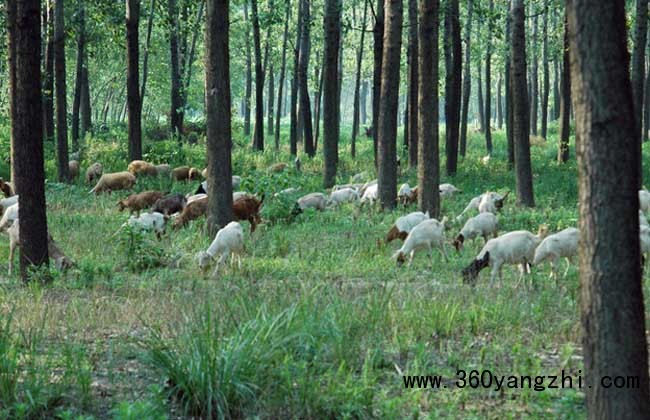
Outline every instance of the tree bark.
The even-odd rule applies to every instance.
[[[310,23],[311,19],[310,12],[310,0],[301,0],[303,3],[302,9],[302,14],[300,18],[302,26],[299,59],[299,86],[300,108],[301,119],[303,128],[303,136],[304,152],[312,158],[315,154],[310,100],[308,86],[308,70],[311,46],[310,43]]]
[[[460,156],[465,158],[466,152],[468,125],[468,117],[471,92],[471,32],[473,8],[473,0],[469,0],[467,6],[467,19],[465,29],[465,59],[463,79],[461,117],[460,144]]]
[[[492,46],[491,37],[487,37],[487,42],[486,54],[485,73],[485,133],[486,147],[488,155],[492,154],[493,147],[492,143],[491,126],[491,64]],[[493,18],[492,15],[494,7],[493,0],[489,0],[489,10],[490,16],[488,22],[488,28],[490,34],[494,32]]]
[[[280,147],[280,122],[282,114],[283,104],[283,91],[285,83],[286,67],[286,58],[288,38],[288,31],[291,7],[290,0],[285,0],[285,19],[283,36],[282,53],[281,66],[279,80],[277,106],[275,125],[275,147],[278,151]]]
[[[558,162],[563,163],[567,162],[569,158],[570,115],[571,97],[571,80],[569,40],[568,26],[565,15],[564,28],[564,35],[563,62],[561,88],[560,113],[560,139],[558,153]]]
[[[255,88],[256,94],[255,123],[253,145],[253,149],[257,151],[264,151],[264,131],[263,127],[264,123],[263,114],[263,99],[264,77],[262,63],[260,27],[258,9],[258,0],[251,0],[251,14],[253,30],[253,38],[255,62]]]
[[[46,30],[47,42],[45,52],[45,71],[43,75],[43,99],[44,131],[45,141],[53,141],[55,133],[54,130],[54,53],[54,20],[53,9],[54,0],[49,0],[46,2],[47,12],[46,14],[47,18]]]
[[[323,188],[330,188],[335,184],[338,160],[338,145],[340,134],[339,119],[340,107],[338,95],[338,62],[341,31],[341,11],[342,5],[341,0],[327,0],[325,5],[323,29],[324,33],[323,89],[323,111],[324,123],[323,127],[324,177]]]
[[[537,46],[538,42],[538,18],[536,14],[532,21],[533,23],[533,36],[531,41],[532,51],[531,57],[532,61],[531,85],[531,122],[531,134],[537,135],[538,131],[538,98],[539,94],[538,89],[539,84],[538,81],[538,58],[537,60],[538,50]]]
[[[459,10],[459,4],[458,0],[448,0],[445,15],[445,59],[446,67],[445,90],[445,122],[446,126],[445,130],[446,140],[446,171],[448,175],[452,175],[456,173],[458,156],[461,91],[462,51],[460,37]]]
[[[153,26],[153,18],[155,14],[155,0],[151,0],[149,10],[149,14],[147,26],[147,31],[145,44],[145,48],[143,56],[142,73],[142,81],[141,85],[140,94],[141,101],[144,101],[146,90],[146,85],[148,77],[148,61],[152,30]]]
[[[418,110],[418,152],[419,156],[418,175],[418,206],[422,212],[428,212],[431,217],[439,218],[440,212],[439,177],[439,157],[438,88],[438,62],[439,58],[438,43],[438,28],[439,0],[421,0],[419,10],[420,21],[418,30],[419,36],[418,45],[419,49],[418,60],[419,69]]]
[[[497,128],[501,131],[503,123],[502,90],[502,78],[500,74],[497,81],[497,87],[496,106],[497,124]]]
[[[127,53],[127,85],[128,119],[129,155],[130,160],[139,160],[142,158],[141,125],[141,99],[139,93],[139,28],[140,0],[126,0]]]
[[[170,74],[171,86],[170,92],[171,96],[170,101],[171,106],[170,111],[170,129],[173,135],[177,137],[180,142],[180,137],[183,131],[181,114],[182,110],[181,85],[181,63],[179,39],[179,13],[176,0],[168,0],[170,52],[170,66],[171,76]]]
[[[368,80],[364,79],[361,86],[360,107],[360,115],[361,125],[365,127],[367,123],[367,106],[368,84]]]
[[[252,85],[252,64],[250,40],[250,32],[248,22],[249,21],[248,14],[248,0],[245,0],[244,5],[244,20],[246,27],[244,34],[246,54],[246,72],[245,85],[244,108],[244,135],[249,136],[251,132],[251,107]]]
[[[293,156],[297,155],[298,131],[298,121],[300,117],[298,107],[299,74],[299,57],[302,26],[301,21],[303,2],[299,0],[298,19],[296,33],[296,40],[294,46],[294,60],[291,95],[290,118],[290,152]]]
[[[72,149],[75,151],[79,151],[79,142],[80,114],[81,100],[83,81],[83,69],[85,65],[85,18],[84,13],[85,13],[83,0],[78,0],[78,22],[77,45],[76,70],[74,94],[72,114]]]
[[[223,227],[233,219],[232,208],[232,185],[231,150],[232,146],[231,131],[231,101],[229,59],[229,0],[207,0],[206,26],[205,33],[205,52],[206,86],[205,93],[207,141],[208,201],[208,227],[211,237],[216,234],[219,228]]]
[[[554,60],[554,84],[553,93],[554,99],[553,116],[553,120],[558,120],[560,117],[560,68],[559,64],[560,58],[556,57]]]
[[[579,249],[580,262],[582,330],[585,377],[585,401],[588,419],[626,419],[647,417],[650,410],[650,389],[648,375],[648,357],[645,327],[638,217],[638,139],[629,69],[624,1],[593,2],[586,0],[568,0],[567,7],[571,61],[571,74],[574,96],[577,137],[577,154],[579,173],[580,244]],[[601,386],[601,377],[638,377],[638,386],[633,389],[608,389]]]
[[[314,129],[314,153],[316,153],[318,145],[320,132],[321,112],[321,103],[323,88],[323,72],[318,70],[320,69],[316,65],[315,72],[316,80],[318,80],[318,88],[315,94],[315,113],[313,125]]]
[[[267,105],[267,134],[273,137],[274,133],[274,126],[273,122],[274,112],[274,101],[275,83],[273,69],[273,65],[271,62],[269,65],[268,77],[269,76],[268,92]]]
[[[403,14],[403,7],[402,0],[385,0],[385,12],[386,24],[384,30],[382,60],[381,97],[378,120],[378,188],[380,204],[385,209],[395,208],[397,195],[396,184],[397,180],[396,147],[399,90],[400,70],[400,60]]]
[[[43,142],[43,124],[34,124],[34,116],[42,116],[41,78],[40,63],[41,49],[40,26],[40,0],[24,0],[20,1],[8,0],[6,4],[9,53],[10,106],[11,124],[13,181],[16,189],[19,193],[20,247],[20,273],[24,282],[29,281],[31,267],[48,266],[48,233],[46,211]]]
[[[357,52],[356,74],[355,81],[353,105],[353,119],[351,145],[351,156],[354,160],[356,156],[356,139],[359,133],[360,101],[361,73],[361,68],[363,56],[366,22],[367,18],[368,0],[364,0],[364,5],[363,16],[361,26],[362,29],[360,37],[360,41]],[[365,116],[365,109],[364,111],[364,118]]]
[[[483,84],[481,74],[482,69],[480,62],[478,65],[477,74],[478,78],[477,83],[477,105],[479,117],[479,129],[481,133],[485,133],[485,120],[484,103],[483,88]]]
[[[550,88],[550,81],[548,57],[548,0],[545,0],[544,5],[543,28],[543,84],[541,100],[541,137],[545,139],[547,138],[548,115],[548,107]]]
[[[418,13],[417,0],[408,0],[409,32],[408,43],[408,90],[407,94],[408,106],[408,114],[407,123],[405,127],[405,133],[408,133],[408,141],[407,145],[409,153],[409,168],[417,168],[418,164],[418,118],[419,114],[418,109],[418,68],[419,64],[418,59]]]
[[[384,10],[385,0],[377,0],[375,11],[375,24],[373,30],[373,74],[372,97],[372,120],[373,146],[375,166],[378,166],[379,160],[378,151],[379,111],[380,107],[383,54],[384,26]]]
[[[511,64],[513,109],[513,129],[515,150],[516,183],[517,201],[520,206],[535,207],[532,177],[532,172],[530,155],[529,128],[529,119],[530,115],[527,92],[526,59],[526,48],[523,0],[512,0]]]
[[[650,72],[647,72],[644,90],[645,91],[644,96],[644,109],[643,113],[644,115],[643,120],[642,141],[645,142],[648,140],[648,132],[650,129]],[[646,61],[650,61],[647,57],[646,56]]]
[[[642,132],[643,122],[643,104],[645,73],[645,54],[647,39],[648,23],[648,0],[636,0],[636,21],[635,28],[634,45],[632,57],[631,78],[634,108],[634,113],[638,145],[637,149],[640,156],[642,155],[642,142],[643,136]],[[638,159],[638,187],[642,189],[643,180],[642,159]]]
[[[514,132],[512,86],[511,63],[511,54],[509,49],[507,47],[505,57],[505,68],[504,72],[505,76],[505,114],[506,128],[507,150],[509,168],[514,167],[515,159]],[[509,46],[511,42],[511,28],[512,18],[510,13],[507,13],[506,18],[506,45]],[[511,0],[510,1],[508,6],[511,7]]]
[[[55,0],[54,13],[55,17],[54,28],[54,56],[56,99],[57,156],[57,170],[59,182],[68,182],[69,178],[67,126],[67,100],[65,58],[65,37],[64,14],[64,7],[63,0]]]
[[[88,71],[87,66],[84,66],[82,70],[82,79],[81,102],[80,112],[81,120],[81,137],[84,138],[86,133],[92,130],[92,117],[91,104],[89,84]]]

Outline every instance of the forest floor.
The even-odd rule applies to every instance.
[[[585,414],[581,389],[545,389],[481,387],[472,389],[469,372],[533,377],[543,375],[577,374],[581,367],[578,276],[575,264],[557,284],[549,278],[550,266],[535,267],[527,283],[518,285],[518,269],[506,266],[500,287],[489,285],[489,268],[483,271],[475,288],[462,284],[460,273],[482,247],[482,240],[471,241],[460,254],[448,245],[449,263],[436,250],[432,266],[424,254],[418,254],[412,266],[397,267],[391,256],[400,243],[384,244],[383,238],[396,218],[415,209],[415,205],[389,212],[349,205],[322,212],[307,211],[293,220],[286,220],[296,196],[322,190],[321,157],[310,160],[303,156],[303,173],[296,173],[291,164],[286,172],[272,175],[266,168],[276,162],[293,162],[287,152],[275,153],[268,138],[269,151],[254,155],[242,141],[233,153],[234,174],[243,176],[241,190],[267,194],[262,215],[266,220],[252,236],[245,222],[246,251],[241,269],[229,266],[215,280],[200,272],[193,256],[210,244],[202,219],[179,231],[169,230],[162,240],[118,230],[129,215],[117,212],[116,203],[127,191],[96,197],[88,194],[90,187],[80,180],[73,185],[47,183],[48,221],[52,235],[79,266],[48,284],[23,286],[16,276],[7,277],[8,237],[0,242],[0,417],[111,418],[123,419],[238,416],[323,418],[340,417],[404,417],[511,418],[515,417],[582,418]],[[501,232],[522,229],[534,231],[545,222],[553,232],[577,224],[577,171],[573,151],[568,165],[555,163],[557,144],[553,138],[532,148],[536,208],[521,209],[514,205],[515,178],[507,163],[503,132],[496,132],[493,157],[484,165],[482,135],[471,133],[468,156],[460,161],[458,175],[449,178],[441,169],[441,182],[451,182],[464,192],[442,202],[442,214],[450,218],[446,235],[450,241],[463,225],[454,220],[471,198],[487,190],[513,191],[499,217]],[[204,143],[179,150],[175,142],[147,142],[145,160],[204,166]],[[93,138],[88,145],[82,168],[98,159],[107,171],[126,170],[125,152],[113,143]],[[349,143],[341,143],[340,183],[365,170],[373,179],[371,140],[359,139],[360,156],[356,162],[348,158]],[[403,375],[443,375],[444,389],[406,389]],[[171,183],[165,180],[139,180],[135,190],[156,189],[193,193],[197,183]],[[301,192],[285,199],[273,198],[273,193],[291,186],[301,186]],[[404,167],[398,181],[416,185],[416,173]],[[461,389],[455,386],[458,370],[467,371],[468,385]],[[48,179],[55,177],[52,157],[47,163]]]

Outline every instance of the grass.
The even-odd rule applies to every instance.
[[[417,255],[411,268],[398,268],[390,257],[398,245],[380,242],[395,219],[413,208],[385,212],[348,205],[321,213],[308,211],[293,220],[288,216],[295,196],[274,200],[273,193],[291,186],[302,186],[302,193],[322,190],[322,156],[303,160],[303,173],[270,174],[266,168],[277,161],[292,162],[286,150],[253,154],[239,136],[233,154],[234,173],[243,176],[242,190],[267,193],[263,214],[266,222],[251,236],[246,228],[246,251],[241,270],[229,266],[213,281],[200,273],[193,256],[211,243],[199,219],[183,230],[169,232],[161,241],[123,231],[112,237],[128,216],[117,211],[115,203],[128,193],[89,197],[87,185],[47,184],[48,216],[51,233],[79,266],[71,272],[55,275],[51,285],[23,287],[16,277],[5,278],[8,245],[0,245],[0,417],[110,418],[259,417],[347,418],[400,417],[511,417],[584,418],[583,394],[578,390],[466,389],[417,390],[404,388],[402,375],[437,374],[453,380],[458,369],[490,370],[497,375],[550,375],[581,369],[577,268],[573,266],[557,286],[548,277],[550,267],[536,268],[526,286],[515,288],[518,273],[514,267],[505,268],[502,287],[489,287],[487,272],[482,272],[475,289],[462,285],[460,271],[481,248],[481,241],[470,242],[459,255],[449,246],[450,262],[446,264],[439,253],[434,255],[432,268],[424,255]],[[577,172],[574,159],[565,165],[555,164],[556,142],[553,135],[546,144],[532,149],[536,209],[520,209],[509,200],[500,216],[501,230],[534,229],[546,222],[553,231],[577,224]],[[441,174],[441,182],[451,182],[465,192],[442,203],[442,214],[455,217],[472,197],[487,190],[514,191],[513,172],[507,168],[504,133],[496,132],[493,158],[484,166],[482,136],[471,134],[468,155],[453,178]],[[125,135],[118,130],[87,141],[83,167],[96,160],[103,161],[106,172],[126,168],[125,152],[110,141]],[[204,166],[203,145],[179,147],[172,141],[146,143],[147,160]],[[341,143],[340,183],[362,170],[373,173],[371,141],[360,140],[357,161],[350,160],[348,142]],[[138,181],[137,190],[193,191],[195,185],[155,180]],[[399,181],[415,184],[416,172],[404,168]],[[49,179],[55,179],[52,156],[46,165]],[[461,226],[455,222],[446,233],[449,240]]]

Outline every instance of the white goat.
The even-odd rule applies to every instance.
[[[135,230],[142,231],[154,231],[158,239],[160,239],[165,230],[165,225],[168,217],[158,212],[153,212],[151,213],[143,213],[138,216],[130,216],[127,222],[125,222],[115,234],[117,234],[123,227],[128,226]]]
[[[486,204],[484,206],[484,211],[487,211],[487,202],[491,201],[494,206],[497,210],[503,206],[503,202],[509,193],[508,192],[504,195],[494,192],[487,192],[471,199],[469,203],[466,207],[456,218],[457,221],[461,220],[463,215],[468,212],[475,209],[480,211],[480,205],[485,197]]]
[[[398,218],[387,234],[386,241],[388,243],[396,239],[405,240],[412,229],[423,221],[429,218],[429,212],[424,213],[417,211]]]
[[[76,266],[75,262],[64,254],[52,237],[48,233],[48,250],[49,258],[53,260],[57,269],[60,270],[65,270]],[[10,244],[8,262],[8,273],[11,277],[13,270],[13,264],[15,249],[20,246],[20,229],[19,225],[20,225],[19,219],[16,219],[7,232],[9,233]]]
[[[650,210],[650,192],[644,189],[638,191],[639,202],[639,206],[640,210],[646,213]]]
[[[412,189],[410,187],[408,183],[403,183],[405,184],[402,184],[397,194],[398,202],[403,204],[407,204],[410,198],[412,193]]]
[[[325,210],[327,203],[327,197],[323,193],[315,192],[306,195],[298,199],[292,211],[292,215],[296,216],[301,213],[306,209],[310,208],[314,208],[318,210]]]
[[[471,240],[479,236],[482,236],[487,244],[489,234],[491,235],[497,236],[498,228],[498,218],[493,213],[485,212],[467,220],[460,232],[455,239],[453,243],[458,252],[462,249],[465,240]]]
[[[345,188],[334,191],[332,191],[328,200],[327,205],[330,206],[336,206],[343,203],[348,202],[357,201],[360,199],[358,190],[351,188]]]
[[[197,254],[198,263],[200,270],[205,270],[216,255],[220,255],[218,261],[212,276],[216,275],[220,267],[225,261],[229,255],[237,256],[239,266],[241,269],[241,254],[244,250],[243,227],[237,222],[231,222],[218,231],[216,237],[206,251],[202,251]]]
[[[558,262],[560,258],[566,258],[568,264],[563,276],[566,276],[571,262],[571,258],[577,254],[578,246],[579,232],[577,228],[570,227],[544,238],[540,244],[536,248],[532,265],[537,265],[547,260],[550,260],[551,266],[551,277],[557,279]]]
[[[15,204],[18,202],[18,195],[13,195],[13,196],[6,198],[0,199],[0,215],[2,215],[6,209]]]
[[[496,238],[490,239],[483,247],[475,259],[465,268],[462,271],[465,283],[474,283],[479,273],[483,268],[488,266],[492,267],[490,279],[492,285],[498,273],[500,282],[502,279],[502,266],[505,264],[520,264],[520,281],[524,274],[528,272],[528,266],[534,259],[535,249],[546,236],[548,229],[545,225],[541,225],[537,235],[525,230],[509,232]]]
[[[1,232],[11,226],[14,221],[19,218],[19,202],[7,207],[0,220],[0,232]]]
[[[362,204],[366,202],[374,203],[378,198],[378,184],[372,184],[366,188],[361,199]]]
[[[455,194],[458,193],[462,193],[462,191],[453,185],[449,183],[444,183],[439,185],[439,189],[440,197],[443,198],[447,198],[451,197]]]
[[[433,267],[433,264],[431,252],[434,247],[440,250],[444,257],[445,261],[449,260],[445,248],[445,238],[444,233],[446,220],[446,216],[441,222],[435,219],[426,219],[414,227],[410,232],[401,248],[394,253],[393,257],[397,260],[398,266],[405,262],[406,255],[409,255],[409,266],[411,265],[416,251],[423,250],[427,250],[430,262]]]

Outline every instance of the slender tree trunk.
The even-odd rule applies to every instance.
[[[170,78],[171,84],[170,94],[171,94],[170,102],[171,106],[170,113],[170,130],[179,140],[183,129],[180,115],[182,106],[181,93],[181,63],[179,39],[179,13],[177,5],[177,0],[168,0],[169,25],[170,29],[169,37],[170,41],[170,68],[171,74]]]
[[[81,118],[81,137],[84,138],[86,133],[92,130],[92,116],[90,94],[88,74],[87,66],[84,66],[82,70],[82,79],[81,102],[80,114]]]
[[[405,138],[409,153],[409,168],[417,168],[418,164],[418,118],[419,114],[418,109],[418,68],[419,64],[418,59],[418,9],[417,0],[408,0],[409,31],[408,42],[408,80],[407,103],[408,115],[405,126]]]
[[[548,107],[550,88],[550,81],[548,57],[548,0],[545,0],[544,5],[543,30],[543,84],[541,100],[541,134],[542,138],[547,139],[548,112]]]
[[[560,116],[560,142],[558,152],[558,162],[563,163],[567,162],[569,158],[570,115],[571,93],[571,77],[570,60],[568,24],[565,16],[564,29],[564,34],[563,63],[561,87]]]
[[[458,0],[448,0],[445,16],[445,52],[446,74],[445,85],[446,157],[446,170],[448,175],[456,174],[457,168],[459,133],[461,92],[462,52],[460,37],[459,10],[459,4]]]
[[[323,71],[319,72],[318,66],[316,69],[316,78],[319,82],[318,83],[318,88],[315,94],[315,114],[313,126],[314,128],[314,153],[316,153],[318,147],[320,127],[321,117],[321,101],[323,89]]]
[[[143,52],[142,77],[142,81],[141,85],[140,94],[141,101],[144,101],[146,90],[146,85],[148,77],[148,61],[152,30],[153,26],[153,18],[155,14],[155,0],[151,0],[149,11],[149,15],[147,25],[147,30],[144,53]]]
[[[497,123],[497,127],[500,131],[502,129],[503,123],[502,88],[502,78],[500,74],[497,81],[497,90],[496,105]]]
[[[644,142],[648,140],[648,133],[650,129],[650,72],[647,72],[644,90],[645,90],[644,97],[644,116],[643,120],[642,141]],[[646,60],[649,64],[648,65],[650,68],[650,62],[646,55]]]
[[[530,155],[529,128],[529,119],[530,115],[527,92],[526,59],[526,48],[523,0],[512,0],[511,62],[513,103],[513,127],[514,131],[516,178],[517,201],[520,206],[535,207],[532,177],[532,172]]]
[[[359,133],[360,101],[361,73],[361,68],[363,57],[364,43],[366,23],[367,18],[368,0],[364,0],[364,8],[361,29],[362,27],[359,46],[357,52],[356,75],[355,82],[353,106],[353,120],[351,146],[351,156],[354,160],[356,156],[356,139]],[[364,111],[364,118],[365,116],[365,109]]]
[[[46,15],[47,19],[46,31],[47,41],[45,52],[45,71],[43,77],[43,99],[44,131],[45,141],[54,141],[54,135],[54,76],[54,18],[53,14],[54,6],[54,0],[48,0],[46,3],[47,11]]]
[[[382,208],[391,209],[395,207],[397,195],[396,185],[397,179],[396,148],[397,127],[399,92],[400,68],[400,60],[403,14],[403,7],[402,0],[385,0],[385,14],[386,22],[383,40],[381,92],[381,100],[379,110],[378,129],[378,186],[379,198]]]
[[[78,22],[77,45],[76,69],[72,117],[72,149],[75,151],[79,151],[79,139],[80,117],[81,95],[83,80],[83,72],[85,57],[85,20],[84,13],[85,13],[83,0],[78,0]]]
[[[538,132],[538,92],[538,61],[537,57],[538,53],[538,17],[536,16],[532,19],[533,25],[533,37],[531,41],[532,49],[531,60],[532,58],[532,71],[530,83],[531,83],[531,97],[530,95],[531,103],[531,134],[536,136]]]
[[[373,31],[373,53],[374,57],[373,62],[372,108],[373,140],[373,145],[375,166],[378,166],[379,161],[378,150],[379,113],[380,105],[382,72],[384,32],[384,5],[386,0],[377,0],[375,11],[375,23]]]
[[[310,53],[311,47],[310,42],[310,4],[311,0],[301,0],[303,3],[301,21],[302,26],[300,47],[299,64],[299,85],[300,107],[301,119],[303,126],[303,135],[304,151],[308,156],[313,157],[315,153],[310,100],[308,86],[308,70]]]
[[[139,93],[139,28],[140,0],[127,0],[126,15],[127,39],[127,90],[128,112],[129,160],[138,160],[142,158],[141,130],[141,99]]]
[[[269,66],[268,76],[269,76],[268,94],[267,103],[267,133],[270,137],[274,135],[274,126],[273,122],[274,112],[274,101],[275,83],[273,70],[273,66],[272,62]]]
[[[507,47],[505,57],[505,68],[504,72],[505,76],[505,117],[506,127],[507,149],[509,169],[510,168],[514,167],[515,154],[514,137],[513,104],[512,89],[511,60],[511,56],[509,48]],[[506,20],[506,45],[509,46],[511,42],[511,28],[512,18],[510,13],[507,13]],[[511,5],[511,0],[509,0],[509,9]]]
[[[9,55],[10,105],[12,148],[12,167],[14,174],[12,180],[17,191],[19,191],[20,221],[19,239],[20,243],[20,273],[24,282],[29,281],[31,267],[48,266],[48,235],[45,194],[45,184],[42,124],[34,124],[34,116],[42,116],[41,78],[40,59],[41,54],[40,21],[40,0],[11,1],[6,2]]]
[[[245,0],[244,5],[244,21],[246,24],[246,28],[244,33],[246,54],[246,73],[245,86],[244,109],[244,135],[249,136],[251,132],[251,107],[252,85],[252,64],[250,40],[250,31],[248,23],[249,20],[248,15],[248,0]]]
[[[488,155],[492,153],[493,148],[491,130],[491,63],[492,47],[491,38],[488,36],[487,43],[486,54],[485,77],[485,133],[486,147]],[[494,33],[494,28],[492,16],[494,5],[493,0],[489,0],[489,9],[490,17],[488,21],[488,27],[489,33]]]
[[[204,3],[199,1],[199,3],[196,20],[196,24],[194,26],[190,48],[184,67],[184,76],[183,74],[184,81],[181,92],[182,107],[181,114],[181,123],[184,124],[184,110],[187,105],[187,98],[192,78],[192,71],[194,62],[196,47],[200,33],[200,23],[203,19],[203,11]]]
[[[280,147],[280,123],[283,106],[283,91],[285,83],[286,67],[286,58],[288,38],[288,31],[291,7],[290,0],[285,0],[285,20],[283,36],[282,53],[281,66],[279,80],[277,106],[275,125],[275,147],[278,151]]]
[[[477,89],[478,89],[477,96],[477,103],[479,118],[479,129],[481,133],[485,133],[485,121],[484,102],[482,82],[481,71],[481,66],[479,62],[478,67],[478,72]]]
[[[341,32],[341,13],[342,5],[341,0],[327,0],[325,5],[323,29],[324,33],[323,89],[323,110],[324,124],[323,128],[324,176],[324,188],[329,188],[335,185],[338,160],[338,145],[340,134],[339,120],[340,106],[338,95],[338,86],[339,82],[338,71],[338,62]]]
[[[640,156],[642,155],[642,144],[643,110],[644,83],[645,77],[645,53],[647,40],[648,22],[648,0],[636,0],[636,21],[635,28],[634,45],[632,57],[631,78],[634,108],[634,113],[638,145],[637,149]],[[642,159],[638,159],[638,187],[642,188],[643,182]]]
[[[419,49],[418,60],[419,64],[418,115],[419,122],[418,151],[419,156],[418,175],[418,206],[422,212],[428,212],[431,217],[438,218],[440,213],[439,176],[439,156],[438,145],[439,141],[438,104],[438,28],[439,0],[421,0],[419,10]]]
[[[258,10],[258,0],[251,0],[251,5],[253,33],[253,38],[255,62],[255,83],[256,97],[255,124],[253,144],[253,149],[259,151],[264,151],[263,108],[263,98],[264,76],[262,64],[260,29]]]
[[[56,104],[57,152],[57,167],[58,178],[59,182],[68,182],[69,178],[67,126],[67,101],[65,57],[65,40],[64,7],[63,0],[55,0],[54,13],[55,17],[54,28],[54,64],[55,70]]]
[[[473,0],[469,0],[467,4],[467,19],[465,29],[465,59],[463,81],[463,93],[461,113],[460,149],[460,156],[465,158],[467,141],[468,125],[468,117],[471,92],[471,32],[473,8]]]
[[[367,79],[364,79],[361,86],[360,109],[360,117],[362,126],[366,127],[367,123],[367,105],[368,87],[368,83]]]
[[[639,240],[638,207],[638,131],[636,125],[629,71],[624,1],[595,2],[584,0],[568,0],[567,5],[568,22],[570,37],[571,72],[574,97],[577,137],[577,154],[579,174],[581,312],[585,378],[585,400],[588,419],[626,419],[647,417],[650,410],[650,390],[648,374],[648,360]],[[633,388],[601,387],[602,378],[635,377],[638,385]]]
[[[558,120],[560,117],[560,68],[559,64],[560,58],[556,57],[554,61],[554,86],[553,93],[554,99],[553,116],[553,120]]]
[[[291,155],[297,155],[298,131],[298,121],[300,117],[298,107],[299,74],[299,57],[302,26],[301,21],[303,2],[299,0],[298,3],[299,4],[298,17],[296,33],[296,41],[294,45],[294,61],[292,83],[290,115],[290,149]]]
[[[231,150],[232,146],[231,131],[231,102],[229,60],[229,0],[207,0],[206,26],[205,33],[205,86],[206,119],[207,137],[208,206],[208,229],[211,237],[216,234],[219,228],[224,226],[233,219],[232,208],[232,185]]]

